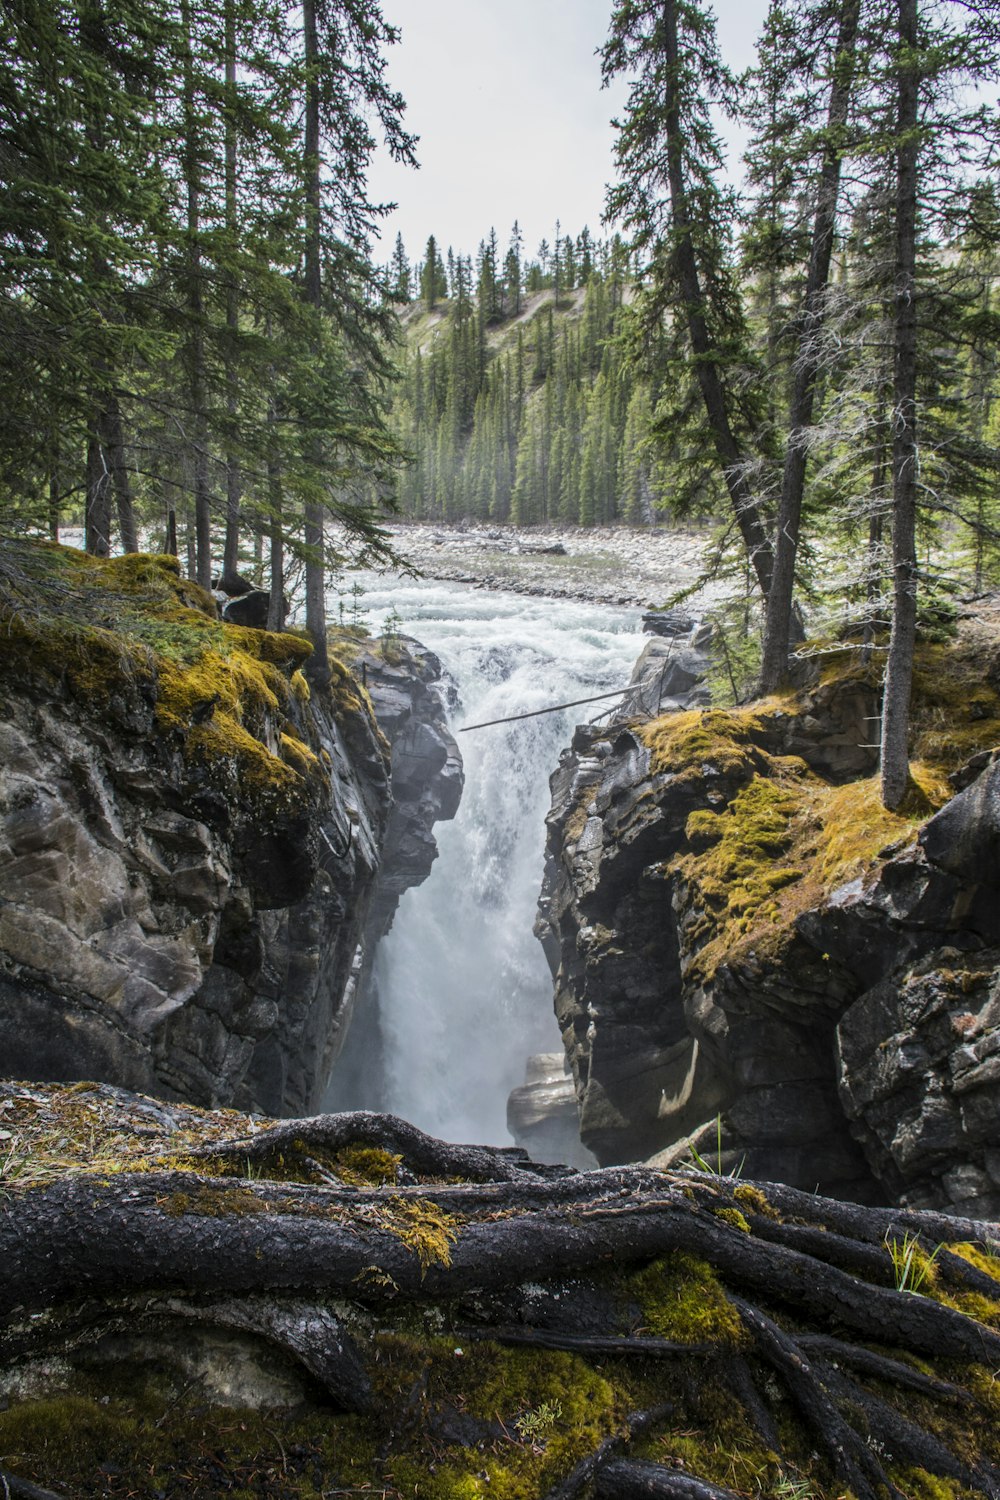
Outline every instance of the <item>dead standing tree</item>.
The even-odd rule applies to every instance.
[[[740,1491],[741,1455],[752,1455],[773,1484],[807,1477],[815,1493],[877,1497],[974,1493],[1000,1497],[1000,1402],[992,1381],[1000,1362],[1000,1263],[989,1254],[999,1227],[925,1214],[836,1203],[783,1187],[697,1173],[624,1166],[583,1173],[532,1164],[520,1151],[446,1145],[387,1115],[353,1114],[267,1124],[148,1101],[95,1085],[38,1088],[2,1085],[10,1147],[0,1212],[0,1303],[5,1321],[0,1362],[8,1377],[58,1350],[63,1361],[156,1328],[224,1329],[299,1367],[334,1432],[367,1433],[365,1486],[428,1495],[498,1493],[539,1497],[673,1495],[699,1500]],[[73,1141],[66,1110],[98,1113],[109,1154],[60,1167],[45,1154],[44,1129]],[[43,1459],[32,1459],[30,1481],[59,1486]],[[326,1488],[362,1482],[338,1472],[329,1457]],[[555,1393],[539,1401],[543,1370]]]

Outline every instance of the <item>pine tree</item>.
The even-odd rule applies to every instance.
[[[394,249],[389,268],[389,281],[394,300],[406,305],[411,301],[412,281],[412,274],[401,233],[397,233]]]
[[[786,675],[791,627],[795,565],[799,539],[809,439],[818,380],[826,357],[823,336],[826,314],[827,289],[833,253],[839,203],[841,164],[850,144],[847,128],[853,92],[860,0],[843,0],[838,19],[837,36],[827,68],[831,81],[822,147],[822,158],[816,180],[815,207],[806,279],[797,321],[797,350],[787,424],[788,434],[775,537],[773,572],[767,602],[760,681],[761,692],[774,692]],[[816,70],[815,56],[807,58],[810,72]]]
[[[505,311],[516,317],[520,315],[522,304],[522,255],[523,237],[516,219],[511,232],[511,238],[504,264],[504,294],[503,303]]]
[[[671,311],[673,330],[685,340],[684,364],[693,363],[705,416],[739,532],[765,598],[771,585],[772,555],[758,478],[761,432],[753,383],[746,378],[751,359],[748,336],[729,254],[728,231],[734,207],[720,186],[723,160],[709,113],[710,103],[731,92],[731,80],[719,61],[711,16],[692,0],[618,0],[602,57],[605,81],[623,73],[636,77],[616,145],[618,181],[608,195],[607,218],[621,219],[647,264],[639,315],[646,345]]]
[[[435,237],[431,235],[428,239],[423,262],[420,273],[420,295],[429,310],[433,310],[441,299],[449,297],[448,279]]]

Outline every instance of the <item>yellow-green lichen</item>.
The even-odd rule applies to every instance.
[[[341,1147],[331,1158],[331,1167],[345,1183],[358,1186],[379,1186],[396,1182],[402,1157],[381,1148],[359,1145]]]
[[[312,651],[309,643],[296,635],[249,629],[221,623],[211,596],[180,577],[176,559],[139,554],[100,560],[69,548],[10,542],[23,573],[43,586],[37,608],[11,596],[0,600],[4,629],[17,640],[17,652],[5,653],[2,669],[24,680],[34,680],[75,697],[95,716],[128,708],[133,718],[150,713],[166,744],[180,750],[186,760],[202,766],[223,790],[266,795],[268,811],[289,801],[312,801],[317,764],[308,747],[282,746],[282,731],[292,740],[287,721],[301,711],[303,692],[293,680]]]
[[[199,1184],[189,1192],[174,1192],[163,1200],[161,1206],[165,1212],[174,1217],[194,1216],[220,1218],[261,1214],[267,1212],[267,1204],[248,1189],[239,1187],[225,1188]]]
[[[719,963],[729,961],[751,947],[758,956],[777,957],[796,936],[795,920],[804,911],[821,904],[834,889],[873,867],[884,848],[913,841],[925,816],[945,799],[947,791],[935,774],[918,765],[911,769],[920,791],[919,804],[891,814],[881,804],[877,776],[831,787],[795,758],[758,754],[758,768],[721,811],[698,810],[688,817],[688,850],[672,867],[691,889],[685,942],[695,955],[694,971],[709,978]]]
[[[451,1263],[451,1246],[458,1237],[459,1221],[432,1202],[421,1202],[393,1197],[377,1211],[376,1217],[381,1226],[397,1237],[418,1259],[422,1277],[433,1264],[448,1267]]]
[[[756,760],[755,744],[764,730],[759,714],[744,710],[709,709],[667,714],[638,727],[638,733],[651,752],[651,770],[654,774],[671,773],[693,777],[700,777],[707,765],[718,772],[741,771]]]

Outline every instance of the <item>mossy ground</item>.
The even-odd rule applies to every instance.
[[[310,692],[301,670],[313,648],[296,632],[275,633],[224,624],[210,595],[180,576],[176,558],[135,554],[103,560],[51,543],[4,539],[8,561],[24,583],[16,590],[0,590],[0,622],[14,648],[4,653],[3,674],[68,693],[97,717],[117,712],[120,719],[152,717],[151,728],[222,791],[247,795],[269,813],[310,803],[320,795],[326,774],[310,740],[305,708]],[[342,663],[333,661],[331,694],[338,716],[373,723],[370,701]]]
[[[722,1348],[736,1348],[744,1342],[742,1324],[710,1265],[681,1251],[655,1262],[627,1279],[622,1289],[627,1298],[636,1300],[641,1310],[640,1331],[668,1340],[685,1344],[710,1343]]]
[[[0,1414],[0,1464],[37,1482],[62,1483],[77,1497],[229,1495],[280,1500],[314,1500],[343,1491],[438,1500],[488,1495],[510,1500],[533,1500],[622,1425],[626,1394],[574,1356],[548,1351],[514,1351],[489,1343],[462,1344],[456,1338],[380,1335],[372,1374],[374,1402],[371,1416],[344,1415],[321,1409],[298,1413],[205,1407],[184,1399],[168,1407],[154,1385],[138,1393],[90,1394],[27,1402]]]

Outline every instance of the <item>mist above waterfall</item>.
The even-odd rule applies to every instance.
[[[542,871],[549,777],[576,724],[599,714],[611,701],[460,734],[467,784],[457,818],[434,828],[440,852],[428,881],[403,895],[394,925],[376,957],[385,1093],[379,1105],[446,1139],[507,1143],[506,1096],[523,1081],[527,1055],[562,1047],[552,1008],[552,982],[533,927]],[[402,630],[435,651],[458,688],[459,704],[451,717],[454,730],[625,686],[642,644],[638,612],[579,602],[478,590],[463,584],[404,581],[361,575],[360,616],[375,635],[393,610]]]

